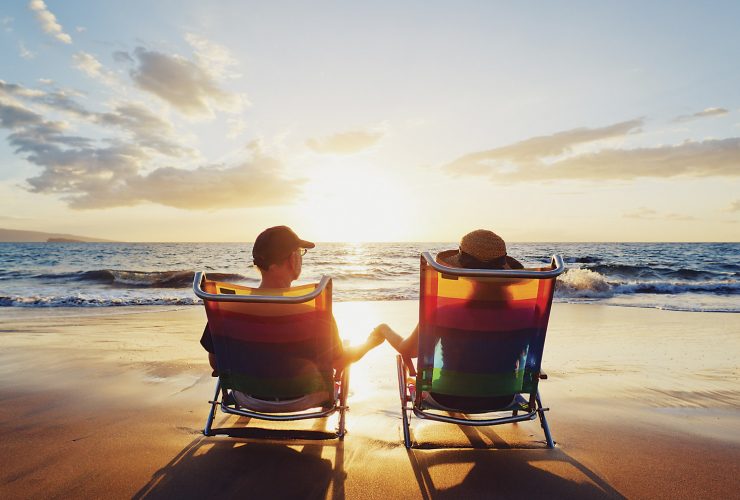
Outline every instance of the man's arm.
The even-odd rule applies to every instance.
[[[339,372],[344,367],[359,360],[372,349],[383,343],[384,338],[376,328],[369,336],[363,344],[356,346],[345,347],[340,355],[335,360],[335,367]]]

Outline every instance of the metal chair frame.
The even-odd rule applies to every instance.
[[[554,448],[555,444],[545,414],[550,408],[543,407],[538,389],[530,394],[528,400],[518,400],[527,404],[519,409],[502,408],[497,410],[493,409],[488,413],[511,411],[511,416],[493,418],[475,419],[459,418],[422,409],[422,394],[416,390],[417,383],[408,380],[418,376],[412,362],[398,354],[397,359],[397,371],[401,404],[402,426],[405,448],[411,448],[410,414],[413,412],[418,418],[423,419],[468,426],[490,426],[534,420],[539,417],[548,448]],[[566,270],[561,256],[553,255],[551,259],[551,269],[543,271],[525,270],[501,270],[473,269],[450,267],[439,264],[429,252],[423,252],[420,257],[431,267],[444,275],[466,277],[517,278],[544,279],[556,278]],[[540,370],[538,379],[547,379],[547,375]],[[520,410],[527,413],[519,414]],[[466,413],[463,409],[459,413]]]
[[[223,388],[219,376],[217,380],[213,399],[208,401],[211,406],[203,431],[204,436],[214,436],[212,426],[217,407],[224,413],[270,421],[291,421],[329,417],[339,411],[339,419],[335,435],[341,440],[346,435],[346,414],[348,410],[347,399],[349,380],[349,366],[345,366],[339,379],[334,384],[333,406],[324,410],[311,412],[269,413],[255,411],[243,408],[236,404],[232,405],[226,403],[227,389]],[[237,295],[208,293],[202,289],[202,283],[206,278],[206,272],[200,271],[195,273],[193,287],[195,295],[205,301],[235,302],[248,303],[274,303],[295,304],[307,302],[318,297],[331,282],[331,277],[323,276],[314,290],[304,295],[296,296]]]

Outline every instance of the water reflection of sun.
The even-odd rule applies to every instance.
[[[382,303],[366,302],[341,302],[333,305],[333,311],[339,329],[340,337],[349,341],[350,345],[359,345],[365,342],[372,329],[385,320],[382,316]],[[352,365],[351,372],[351,391],[356,394],[366,394],[373,391],[375,374],[372,373],[373,359],[380,355],[388,356],[384,349],[382,353],[373,350],[362,360]]]

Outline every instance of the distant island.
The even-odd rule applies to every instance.
[[[0,228],[0,242],[35,242],[62,243],[101,242],[115,242],[110,240],[67,234],[39,232],[40,231],[32,231],[5,229]]]

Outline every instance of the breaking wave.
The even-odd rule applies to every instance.
[[[192,284],[194,277],[194,271],[137,271],[103,269],[68,273],[42,274],[34,277],[45,280],[61,280],[90,282],[115,286],[132,287],[165,288],[185,288]],[[208,273],[208,278],[219,281],[240,282],[255,281],[240,274],[220,273]]]

